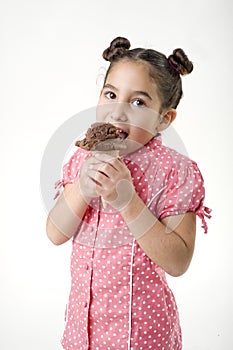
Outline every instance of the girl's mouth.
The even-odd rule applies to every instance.
[[[118,128],[117,127],[117,132],[120,138],[124,140],[128,137],[128,133],[122,129]]]

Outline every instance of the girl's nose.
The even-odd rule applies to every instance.
[[[127,113],[127,104],[125,103],[117,103],[113,105],[112,106],[110,117],[112,121],[117,121],[126,122],[128,120]]]

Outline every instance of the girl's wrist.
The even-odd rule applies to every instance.
[[[144,203],[136,192],[135,190],[130,201],[120,212],[122,216],[126,218],[130,221],[135,219],[144,207],[145,205]]]
[[[123,179],[119,181],[116,187],[117,197],[115,200],[107,202],[110,204],[110,205],[120,212],[124,211],[130,204],[133,198],[135,193],[135,189],[133,185],[129,180]]]
[[[128,226],[131,232],[134,236],[136,240],[140,239],[143,236],[156,224],[158,220],[148,208],[136,192],[135,192],[133,197],[131,201],[121,212],[121,214]]]

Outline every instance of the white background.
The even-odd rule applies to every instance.
[[[232,56],[232,2],[225,0],[134,1],[20,0],[0,0],[0,121],[1,184],[0,297],[0,349],[5,350],[61,350],[59,342],[63,329],[63,317],[70,284],[69,271],[70,243],[59,247],[54,247],[46,237],[45,228],[46,215],[40,193],[40,167],[44,149],[55,130],[66,120],[78,112],[95,105],[99,89],[96,82],[101,66],[106,66],[101,57],[103,51],[115,36],[127,36],[133,46],[152,47],[169,55],[176,47],[182,47],[193,61],[195,66],[193,73],[183,79],[184,96],[178,108],[178,116],[174,126],[184,142],[191,158],[196,160],[204,176],[206,189],[206,205],[213,209],[213,217],[209,223],[209,233],[204,235],[198,221],[196,248],[190,270],[180,278],[168,278],[178,302],[183,331],[184,350],[227,350],[233,348],[232,322],[233,269],[232,254],[233,243],[231,222],[232,210],[232,105]]]

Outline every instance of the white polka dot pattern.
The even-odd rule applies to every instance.
[[[174,297],[167,284],[164,271],[149,259],[136,243],[134,250],[132,273],[132,309],[130,314],[130,279],[132,248],[132,236],[120,214],[109,207],[104,210],[99,199],[94,199],[88,208],[82,224],[73,241],[73,247],[71,261],[71,274],[72,280],[71,289],[66,316],[66,324],[62,343],[65,350],[128,350],[129,324],[129,315],[131,319],[131,350],[147,349],[178,350],[182,348],[178,311]],[[180,154],[162,145],[160,136],[150,141],[145,147],[123,159],[131,173],[136,191],[154,214],[160,219],[193,210],[202,220],[206,232],[207,228],[204,218],[207,208],[203,206],[204,194],[203,178],[195,162]],[[78,178],[81,162],[88,156],[88,152],[79,149],[64,167],[64,176],[61,184],[72,183]]]
[[[130,290],[129,281],[131,248],[131,244],[113,249],[97,249],[80,245],[74,241],[71,266],[72,284],[66,318],[66,325],[62,343],[65,350],[86,350],[127,349],[129,321],[129,312]],[[181,333],[178,313],[174,297],[166,282],[164,271],[149,259],[136,243],[134,251],[133,276],[132,315],[131,349],[157,349],[172,350],[181,349]]]

